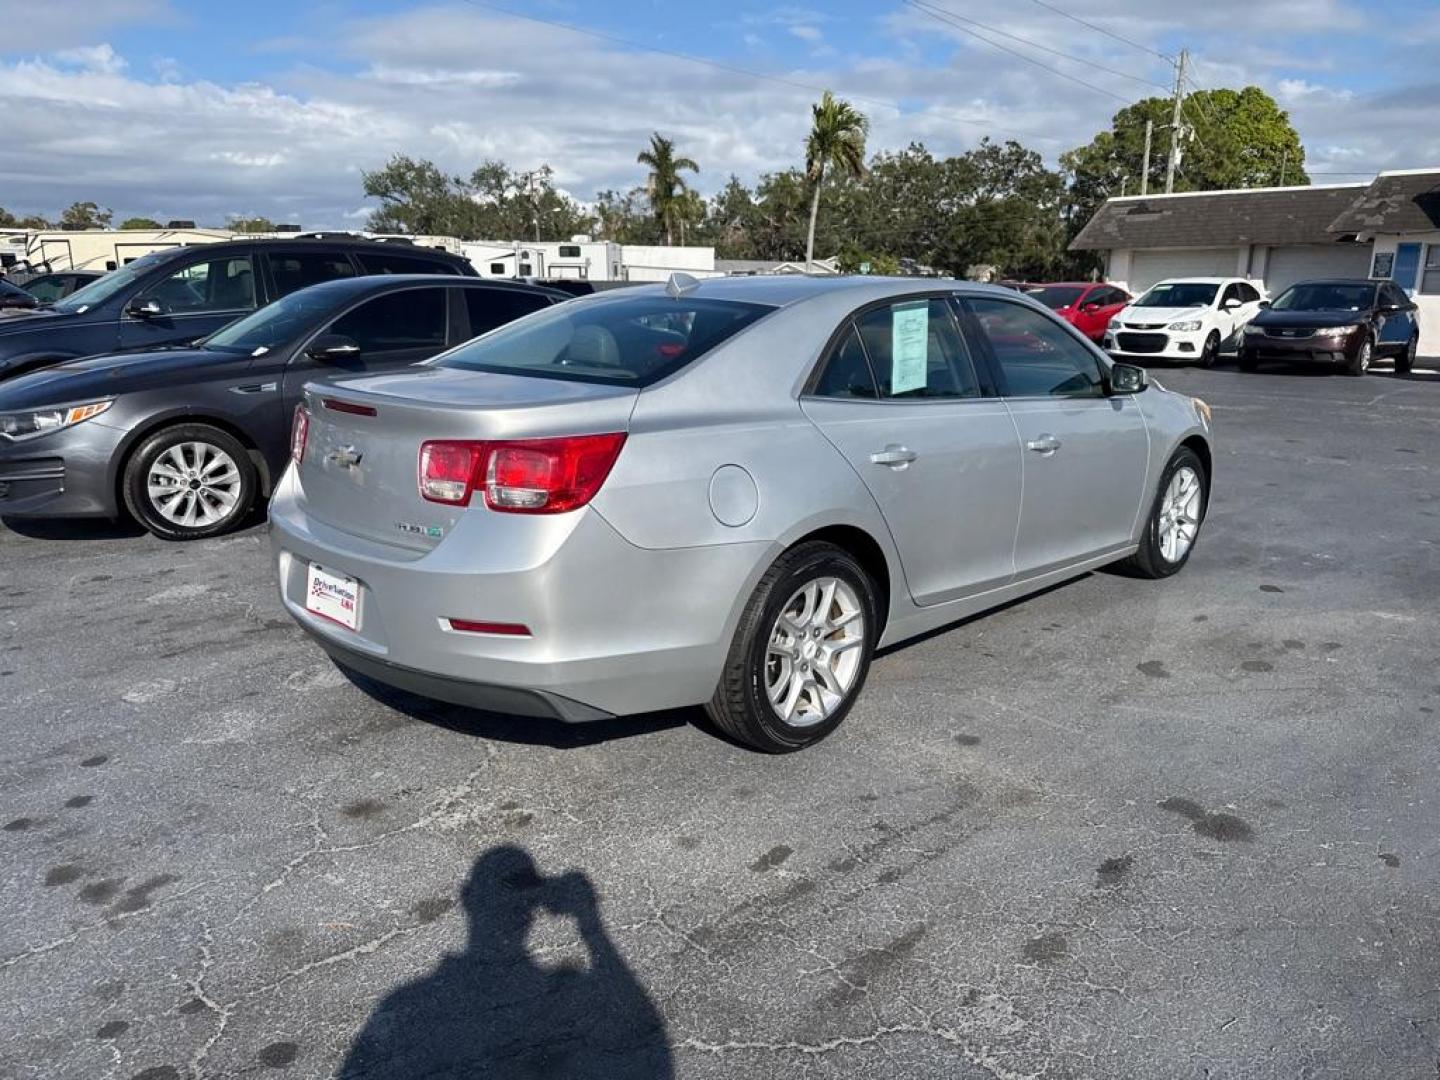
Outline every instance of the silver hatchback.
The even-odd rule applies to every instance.
[[[1207,508],[1212,461],[1208,407],[1149,382],[1144,370],[1116,363],[1041,306],[1006,289],[909,279],[774,277],[693,281],[607,292],[538,312],[407,371],[308,387],[295,419],[291,464],[270,505],[281,592],[288,611],[340,665],[423,695],[492,710],[573,721],[702,704],[724,732],[763,751],[795,751],[838,726],[862,690],[873,651],[1120,559],[1141,576],[1168,577],[1188,561]]]

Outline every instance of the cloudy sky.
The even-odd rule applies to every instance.
[[[401,151],[465,173],[487,157],[521,168],[549,162],[561,186],[580,197],[642,181],[635,154],[653,129],[672,137],[703,167],[698,186],[712,192],[733,172],[745,180],[797,163],[816,88],[832,87],[872,117],[871,150],[922,140],[936,152],[963,151],[984,136],[1019,139],[1048,158],[1090,139],[1123,104],[1168,87],[1174,71],[1164,56],[1189,48],[1198,86],[1260,84],[1291,111],[1316,182],[1360,181],[1381,169],[1440,165],[1440,6],[1432,0],[1122,0],[1079,5],[1070,0],[923,0],[955,16],[948,23],[905,0],[832,0],[794,5],[758,0],[701,4],[656,0],[259,0],[222,4],[191,0],[0,0],[0,207],[54,216],[73,200],[94,200],[124,216],[184,217],[217,224],[230,214],[260,214],[313,227],[355,226],[367,215],[359,174]]]

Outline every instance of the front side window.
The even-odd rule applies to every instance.
[[[1104,385],[1100,364],[1088,349],[1052,320],[1041,313],[1018,304],[973,297],[967,300],[1004,375],[1008,395],[1014,397],[1089,397],[1102,395]]]
[[[980,386],[946,299],[918,299],[895,302],[863,313],[855,322],[881,397],[886,398],[960,398],[981,396]]]
[[[441,288],[407,289],[368,300],[334,322],[329,329],[330,333],[350,338],[360,346],[362,356],[426,348],[442,349],[446,340],[446,313],[445,290]]]
[[[227,256],[222,258],[190,264],[180,268],[146,291],[138,299],[142,302],[154,299],[159,303],[163,312],[170,315],[241,310],[255,307],[254,277],[250,256]]]
[[[335,302],[333,297],[299,293],[284,297],[230,324],[201,342],[202,349],[261,354],[287,344],[324,318],[326,312],[333,309]]]
[[[332,280],[352,277],[356,273],[348,258],[344,254],[311,252],[271,253],[267,256],[278,297],[283,297],[302,288]]]
[[[1133,303],[1136,308],[1178,308],[1203,307],[1211,305],[1215,300],[1219,287],[1215,284],[1188,282],[1156,284],[1138,300]]]
[[[747,327],[773,309],[765,305],[691,297],[672,298],[666,295],[620,296],[556,305],[459,347],[436,364],[443,367],[586,382],[643,387],[672,374]]]
[[[108,273],[76,291],[54,305],[54,310],[67,313],[78,312],[106,301],[121,291],[133,285],[160,263],[169,257],[170,252],[156,252],[127,261],[125,266]]]
[[[1239,303],[1243,303],[1244,299],[1241,294],[1239,285],[1234,283],[1226,287],[1222,296],[1221,301],[1222,306],[1232,301]]]
[[[62,277],[51,277],[43,279],[38,279],[26,283],[24,290],[42,302],[53,302],[63,297],[66,292],[65,286],[67,279]]]

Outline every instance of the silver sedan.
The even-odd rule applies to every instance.
[[[910,279],[772,277],[697,281],[677,276],[666,285],[608,292],[538,312],[407,371],[308,387],[295,418],[291,464],[270,506],[281,593],[290,613],[341,666],[422,695],[493,710],[573,721],[702,704],[724,732],[765,752],[795,751],[833,732],[860,695],[875,648],[911,638],[1102,565],[1124,561],[1135,574],[1162,579],[1187,563],[1206,512],[1212,463],[1208,406],[1149,382],[1143,369],[1117,363],[1039,305],[1006,289]]]

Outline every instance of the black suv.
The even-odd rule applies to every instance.
[[[1237,359],[1241,370],[1254,371],[1262,361],[1324,363],[1356,376],[1365,375],[1375,358],[1393,356],[1396,372],[1408,373],[1412,368],[1418,348],[1419,330],[1416,306],[1397,285],[1387,280],[1339,279],[1296,282],[1268,304],[1244,327]]]
[[[355,239],[307,239],[303,240],[242,240],[179,247],[142,256],[53,304],[27,314],[9,315],[0,322],[0,379],[83,356],[190,344],[257,308],[304,287],[331,280],[378,274],[414,274],[477,275],[468,261],[436,249]]]

